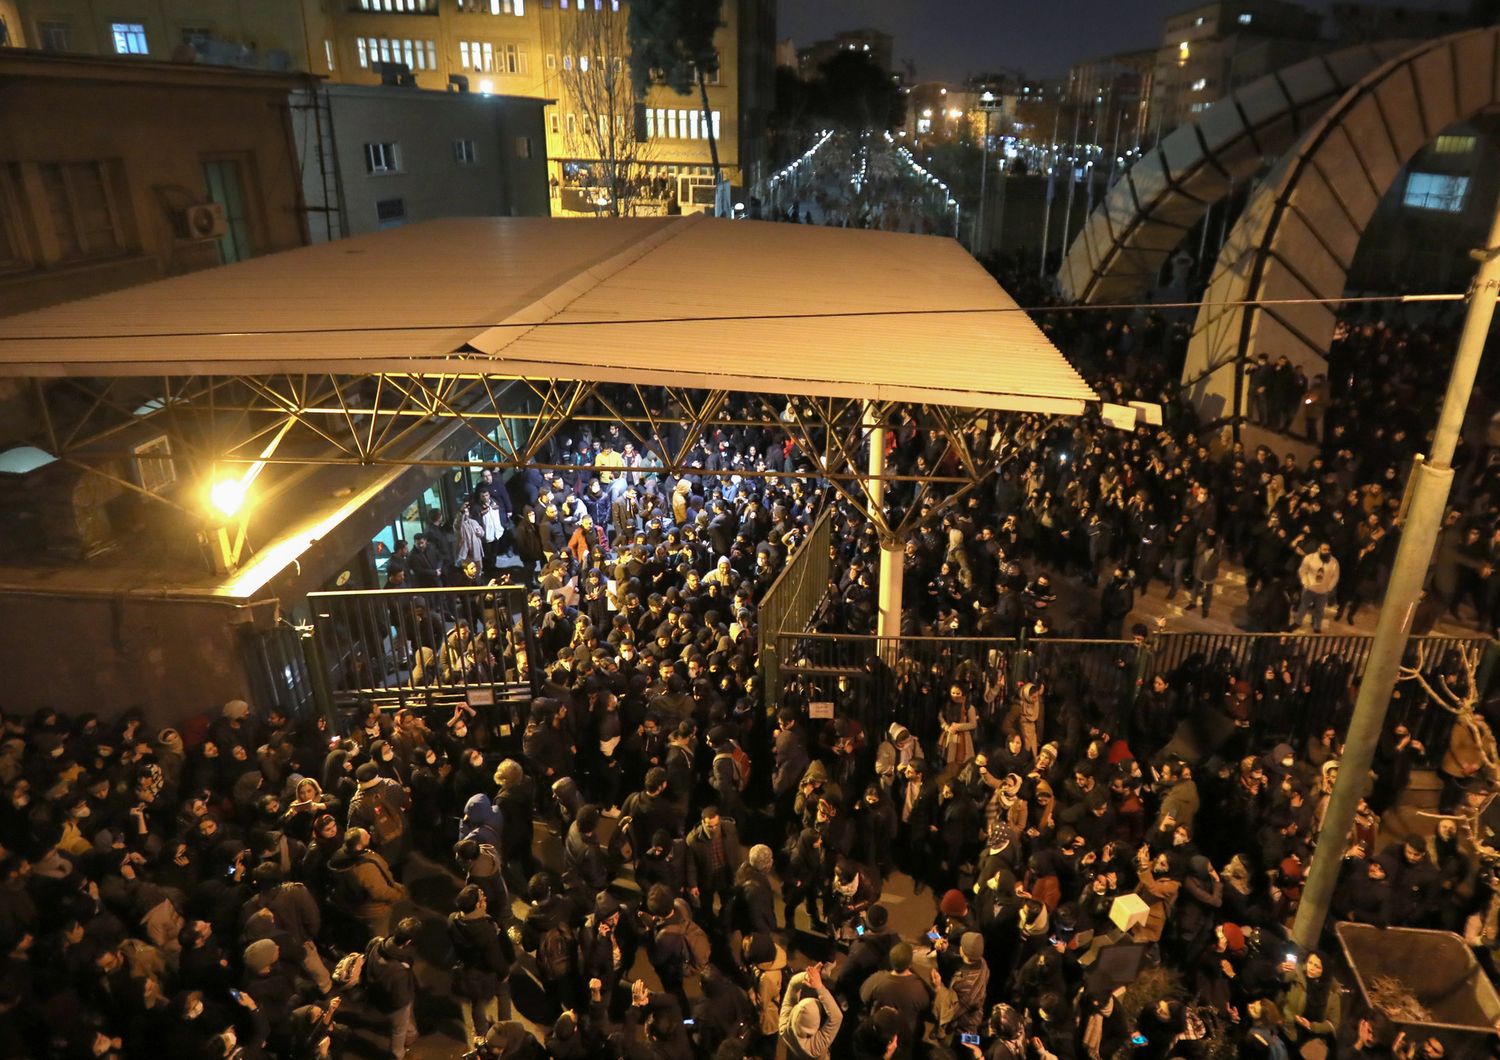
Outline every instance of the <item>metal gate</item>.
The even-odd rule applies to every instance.
[[[308,600],[313,616],[313,638],[319,670],[324,675],[331,705],[337,709],[366,704],[387,708],[402,706],[439,707],[465,702],[475,706],[526,701],[539,693],[535,648],[527,590],[522,586],[489,586],[309,593]]]

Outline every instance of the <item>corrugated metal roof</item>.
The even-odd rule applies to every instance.
[[[709,387],[734,390],[932,402],[976,407],[1075,412],[1095,396],[1070,365],[978,264],[952,240],[882,232],[690,217],[665,219],[449,219],[268,256],[0,320],[0,376],[56,376],[484,371],[491,374]]]

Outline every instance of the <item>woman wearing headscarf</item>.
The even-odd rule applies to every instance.
[[[1301,1047],[1311,1041],[1321,1040],[1332,1053],[1342,1014],[1339,988],[1326,969],[1325,961],[1321,953],[1315,951],[1308,954],[1302,966],[1292,970],[1290,983],[1281,1003],[1286,1032]]]

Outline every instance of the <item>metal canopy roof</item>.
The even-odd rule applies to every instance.
[[[645,384],[1076,414],[1095,394],[1016,304],[956,242],[945,238],[773,223],[719,221],[697,216],[653,219],[448,219],[296,250],[0,319],[0,377],[82,377],[284,373],[477,375]]]

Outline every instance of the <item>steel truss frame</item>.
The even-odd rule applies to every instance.
[[[59,458],[175,508],[181,505],[143,489],[120,472],[119,462],[138,457],[127,443],[145,434],[166,436],[171,459],[188,462],[193,475],[209,480],[218,467],[340,466],[535,467],[544,470],[620,470],[616,467],[548,463],[549,443],[564,429],[618,424],[625,441],[654,448],[662,459],[659,474],[785,478],[786,473],[753,469],[706,469],[691,460],[693,447],[709,428],[782,427],[811,475],[822,479],[874,525],[883,540],[899,540],[913,528],[925,500],[937,514],[978,487],[1017,447],[990,444],[998,421],[989,411],[832,398],[594,382],[556,378],[520,378],[463,373],[341,375],[282,373],[275,375],[33,380],[33,392],[48,449]],[[922,474],[870,473],[865,453],[872,424],[898,429],[894,421],[902,410],[910,411],[919,431],[936,431],[946,442],[942,464]],[[497,455],[493,460],[450,459],[432,451],[440,428],[453,426]],[[879,484],[916,484],[910,502],[893,510],[875,500]]]

